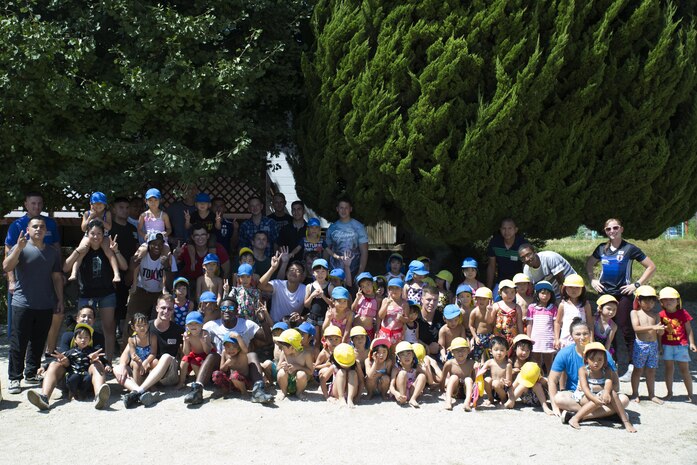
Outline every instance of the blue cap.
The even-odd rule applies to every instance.
[[[412,300],[408,300],[407,302],[410,307],[417,307],[420,309],[422,308],[421,304],[419,302]]]
[[[348,300],[350,297],[349,291],[344,287],[340,286],[334,288],[331,295],[332,299],[344,299]]]
[[[356,278],[356,283],[359,283],[363,280],[367,279],[372,281],[373,280],[373,276],[368,272],[362,272],[364,273],[360,273]]]
[[[199,301],[200,303],[211,302],[217,302],[217,298],[215,294],[213,292],[209,291],[204,291],[200,296]]]
[[[307,223],[307,226],[310,227],[317,227],[321,226],[320,220],[317,218],[310,218]]]
[[[225,337],[223,339],[223,343],[231,343],[239,345],[238,339],[231,337],[229,333],[227,333]]]
[[[458,286],[456,290],[456,295],[460,295],[459,294],[464,292],[472,294],[474,294],[474,291],[470,285],[463,283]]]
[[[147,200],[151,198],[161,199],[161,194],[159,190],[155,188],[152,188],[148,189],[145,195],[145,199]]]
[[[313,270],[317,267],[322,267],[326,269],[330,268],[329,267],[327,260],[319,258],[320,259],[315,259],[312,264],[312,268]]]
[[[209,203],[211,202],[211,198],[209,194],[205,193],[201,193],[197,194],[195,198],[195,203]]]
[[[204,265],[210,263],[218,263],[219,265],[219,259],[217,255],[213,253],[208,253],[204,258],[203,263]]]
[[[429,274],[429,272],[426,268],[423,262],[416,260],[414,260],[410,262],[409,267],[409,271],[410,271],[414,274],[422,276],[425,276]]]
[[[330,277],[334,277],[338,278],[343,281],[344,279],[345,281],[345,273],[343,270],[339,268],[336,268],[330,271]]]
[[[101,192],[95,192],[91,195],[90,200],[91,205],[92,204],[99,203],[107,204],[107,198],[105,194]]]
[[[193,322],[201,324],[203,324],[203,315],[198,311],[193,311],[189,313],[188,313],[186,317],[185,324],[189,325],[188,324]]]
[[[476,260],[472,257],[468,257],[464,259],[462,263],[461,268],[478,268],[478,264]]]
[[[176,287],[178,284],[183,283],[188,286],[189,286],[189,282],[186,278],[182,277],[177,277],[173,282],[173,287]]]
[[[397,259],[401,262],[405,261],[404,260],[402,255],[398,253],[392,253],[388,258],[387,262],[389,263],[392,259]]]
[[[548,281],[543,281],[536,283],[534,288],[535,292],[539,292],[539,291],[544,289],[549,291],[554,294],[554,289],[552,284]]]
[[[403,288],[404,286],[404,281],[399,278],[391,278],[388,283],[387,285],[388,289],[390,287],[396,287]]]
[[[461,313],[460,309],[457,305],[453,304],[449,304],[444,308],[443,313],[444,318],[448,319],[452,319],[456,318],[461,315]]]
[[[239,276],[251,276],[253,273],[253,269],[251,265],[249,264],[242,264],[238,267],[237,274]]]
[[[315,336],[316,332],[314,325],[308,322],[303,322],[303,323],[299,325],[296,329],[301,332],[307,334],[311,336]]]
[[[273,331],[277,329],[280,329],[284,331],[288,329],[289,329],[289,325],[286,323],[281,321],[274,324],[271,330]]]

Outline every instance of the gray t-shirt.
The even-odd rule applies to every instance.
[[[224,347],[223,341],[226,335],[233,331],[239,334],[248,347],[260,327],[252,321],[241,318],[238,318],[236,325],[232,328],[226,328],[220,319],[207,322],[202,328],[210,333],[212,342],[215,346],[217,351],[222,354]]]
[[[54,309],[57,303],[57,298],[54,287],[52,273],[61,271],[61,261],[59,251],[54,246],[46,246],[41,250],[29,242],[20,253],[18,264],[15,268],[16,286],[12,299],[12,306],[23,307],[39,310]]]
[[[568,261],[559,254],[552,251],[540,251],[538,255],[541,263],[539,268],[535,268],[525,265],[523,272],[535,283],[545,280],[549,281],[552,285],[557,299],[561,298],[559,285],[554,276],[561,272],[565,276],[577,274]]]

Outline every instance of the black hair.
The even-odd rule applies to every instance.
[[[518,252],[520,252],[522,250],[529,249],[533,251],[534,252],[536,252],[536,250],[534,246],[530,243],[529,242],[525,242],[518,247]]]
[[[298,260],[293,260],[288,264],[288,268],[289,268],[294,265],[295,265],[299,266],[302,270],[303,274],[306,270],[305,264],[302,261]]]
[[[80,307],[78,311],[78,314],[84,310],[85,309],[89,309],[92,313],[92,315],[95,319],[96,317],[96,311],[94,307],[90,305],[84,305]]]
[[[517,360],[517,355],[516,351],[519,346],[526,346],[528,347],[529,355],[528,359],[529,361],[532,354],[533,344],[528,340],[520,340],[511,347],[512,351],[510,355],[510,358],[512,362],[516,362]]]
[[[208,232],[208,231],[205,225],[199,222],[198,222],[194,224],[190,228],[192,235],[194,231],[203,229],[207,234]]]
[[[605,362],[606,365],[608,361],[607,352],[606,350],[595,349],[584,353],[583,358],[584,361],[587,361],[589,355],[594,352],[602,352]]]
[[[584,285],[581,289],[582,289],[581,293],[579,297],[579,301],[583,307],[588,302],[587,291]],[[562,298],[567,299],[569,298],[568,294],[566,291],[566,287],[568,286],[562,286]]]
[[[86,230],[89,231],[95,227],[100,228],[103,234],[105,230],[104,225],[104,223],[100,220],[96,219],[92,219],[87,225],[87,226]]]
[[[38,197],[42,199],[43,201],[44,197],[43,194],[41,192],[37,191],[29,191],[25,193],[25,200],[26,200],[31,197]]]
[[[582,318],[578,317],[575,317],[572,321],[569,326],[569,334],[572,334],[575,327],[580,326],[585,326],[590,332],[590,328],[587,322],[585,322]]]
[[[291,210],[295,205],[299,205],[304,209],[305,209],[305,205],[303,201],[299,200],[298,200],[291,202]]]
[[[285,195],[281,192],[277,192],[273,195],[273,199],[274,198],[278,197],[283,198],[284,202],[286,199]]]
[[[346,203],[350,205],[352,207],[353,205],[351,199],[347,196],[343,195],[345,196],[342,196],[337,199],[337,205],[341,203]]]
[[[129,326],[133,327],[135,324],[140,323],[145,323],[149,322],[145,314],[141,313],[135,313],[132,318],[129,322]]]
[[[507,341],[504,337],[500,336],[495,336],[490,339],[490,347],[494,348],[494,345],[498,344],[504,346],[507,351],[508,349],[508,345]]]
[[[29,223],[34,220],[39,220],[43,222],[44,223],[46,223],[46,217],[45,217],[41,215],[37,215],[30,218]]]
[[[263,205],[261,206],[265,205],[265,203],[259,196],[255,195],[253,195],[247,199],[247,204],[248,204],[253,200],[257,200]]]
[[[88,328],[82,326],[78,328],[76,328],[73,332],[73,338],[74,340],[76,336],[84,333],[90,336],[90,340],[92,337],[92,335]]]
[[[266,236],[267,240],[269,239],[269,235],[267,231],[259,230],[254,233],[253,237],[255,237],[260,234],[262,234]]]
[[[412,367],[410,368],[417,368],[418,364],[418,359],[415,352],[414,353],[413,348],[411,351],[413,355]],[[396,362],[397,366],[401,368],[405,368],[401,363],[400,359],[399,354],[396,354]]]
[[[119,196],[114,199],[111,204],[112,206],[117,203],[130,203],[129,199],[123,196]]]
[[[547,306],[553,305],[552,306],[556,305],[556,296],[554,292],[547,289],[540,289],[539,291],[535,291],[534,294],[533,299],[536,304],[540,304],[539,296],[539,292],[543,290],[545,290],[550,294],[550,298],[547,304]]]

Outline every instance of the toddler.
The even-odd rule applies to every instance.
[[[658,405],[663,404],[663,400],[656,396],[654,391],[655,373],[658,363],[659,338],[664,334],[665,328],[659,316],[653,311],[657,302],[657,295],[655,289],[650,286],[644,285],[638,288],[635,293],[639,308],[631,311],[630,316],[633,328],[636,336],[633,354],[633,360],[634,368],[631,378],[632,393],[631,397],[636,403],[640,401],[638,390],[641,376],[645,375],[649,399]]]
[[[488,358],[488,354],[493,328],[496,318],[496,312],[493,308],[492,304],[493,294],[491,290],[482,286],[475,293],[476,307],[470,312],[469,325],[474,343],[473,350],[471,356],[477,362],[482,362]]]
[[[180,389],[184,387],[187,376],[192,370],[196,376],[200,372],[201,365],[210,352],[215,351],[212,345],[209,332],[202,329],[203,325],[203,315],[199,312],[191,312],[186,317],[185,324],[186,330],[183,336],[182,352],[184,355],[180,363],[180,377],[178,387]]]
[[[443,365],[442,379],[442,383],[445,393],[444,408],[447,410],[452,410],[453,403],[452,398],[458,394],[464,395],[464,409],[469,412],[472,406],[470,400],[472,396],[473,382],[474,361],[468,358],[470,345],[464,337],[455,337],[448,349],[453,357]]]

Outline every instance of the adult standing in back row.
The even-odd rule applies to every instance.
[[[487,287],[494,289],[494,284],[506,279],[512,279],[517,274],[523,272],[523,264],[518,255],[518,248],[525,242],[525,238],[519,233],[515,221],[511,218],[504,218],[501,222],[499,231],[495,233],[489,243],[487,250],[488,263],[486,281]]]
[[[635,336],[630,317],[634,293],[639,286],[646,284],[656,270],[655,263],[635,245],[627,242],[622,238],[623,228],[619,220],[612,218],[605,221],[604,230],[609,240],[605,243],[598,245],[586,263],[586,270],[591,281],[591,285],[598,293],[613,295],[619,302],[616,314],[613,319],[622,333],[625,345],[628,352],[628,370],[619,380],[629,382],[633,368],[632,359]],[[646,269],[636,281],[632,282],[632,263],[635,259]],[[594,268],[599,261],[601,265],[601,272],[599,277],[595,279]],[[614,337],[613,346],[617,347],[618,337]]]
[[[348,253],[352,258],[350,269],[353,277],[365,271],[368,259],[368,243],[369,241],[366,229],[363,224],[351,217],[352,207],[350,200],[344,198],[339,201],[337,208],[337,212],[339,216],[339,220],[331,225],[327,230],[326,235],[326,243],[325,254],[327,259],[329,259],[333,270],[335,268],[343,269],[343,262],[342,257]]]

